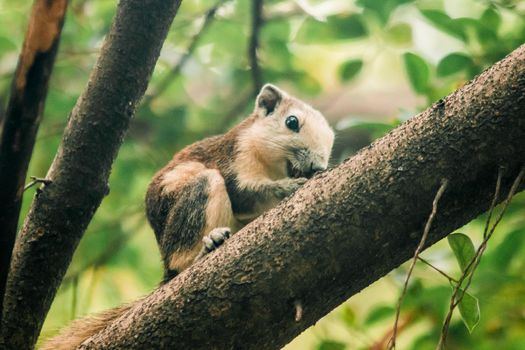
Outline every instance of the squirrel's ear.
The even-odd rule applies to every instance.
[[[275,86],[271,84],[265,84],[261,89],[256,99],[256,103],[255,110],[262,109],[264,114],[266,116],[272,113],[281,101],[285,93]]]

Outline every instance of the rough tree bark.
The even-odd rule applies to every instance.
[[[83,343],[82,349],[159,349],[176,347],[182,349],[269,349],[281,347],[338,305],[409,258],[418,244],[436,192],[443,178],[449,181],[427,242],[432,244],[471,220],[488,208],[492,198],[499,166],[506,167],[502,188],[504,195],[525,161],[525,47],[524,45],[470,83],[404,124],[336,168],[317,176],[290,198],[243,229],[217,250],[141,301],[102,331]],[[294,306],[297,302],[303,306],[303,317],[296,322]]]
[[[5,296],[0,344],[9,349],[28,349],[33,347],[51,303],[81,237],[102,199],[108,192],[108,179],[111,167],[138,101],[143,95],[171,23],[182,0],[126,0],[119,3],[114,22],[102,48],[100,57],[93,70],[86,89],[79,99],[71,114],[59,149],[47,176],[52,182],[36,197],[15,245]]]
[[[11,88],[11,92],[0,140],[0,197],[0,320],[3,300],[12,251],[15,240],[22,200],[23,191],[28,167],[44,107],[44,103],[47,93],[48,85],[59,44],[61,32],[67,7],[67,0],[36,0],[33,5],[26,35]]]

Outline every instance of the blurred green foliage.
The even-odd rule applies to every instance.
[[[265,1],[265,20],[260,32],[259,60],[264,79],[284,86],[328,113],[340,93],[368,86],[371,93],[389,87],[389,94],[400,90],[413,97],[408,106],[391,106],[387,113],[351,108],[358,101],[339,98],[347,108],[327,115],[340,134],[334,152],[334,162],[338,162],[424,108],[451,92],[525,42],[525,3],[518,0],[343,0],[277,1]],[[166,41],[143,104],[139,108],[114,166],[110,180],[111,193],[103,202],[80,245],[44,326],[43,337],[49,336],[73,318],[133,300],[155,288],[161,278],[161,264],[153,234],[144,217],[143,196],[151,176],[170,159],[173,153],[198,139],[225,131],[252,110],[254,92],[246,49],[251,28],[249,1],[185,0]],[[476,273],[469,293],[479,300],[481,313],[478,325],[470,335],[457,314],[453,319],[449,337],[450,349],[525,349],[525,196],[516,197],[500,225]],[[71,0],[70,6],[29,175],[43,177],[52,161],[69,113],[85,87],[116,8],[116,1]],[[289,345],[288,349],[371,349],[391,330],[397,297],[406,271],[401,267],[347,302]],[[447,280],[428,267],[418,265],[402,309],[401,320],[406,323],[399,335],[399,348],[416,350],[435,349],[452,290]],[[23,40],[31,2],[0,0],[0,112],[5,105],[12,76]],[[442,241],[423,254],[425,258],[457,278],[460,272],[450,248]],[[481,239],[483,218],[479,218],[462,229],[477,245]],[[24,214],[28,210],[34,190],[24,193]],[[206,13],[217,5],[217,12],[208,24],[203,26]],[[368,107],[387,104],[375,99]]]

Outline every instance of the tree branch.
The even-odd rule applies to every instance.
[[[251,17],[252,21],[251,26],[251,32],[248,50],[248,56],[250,64],[250,68],[252,77],[254,96],[258,93],[262,86],[263,82],[261,69],[258,62],[258,56],[257,52],[259,47],[259,39],[260,29],[263,23],[262,15],[263,5],[263,0],[252,0]]]
[[[181,0],[126,0],[119,3],[116,16],[84,93],[80,96],[70,116],[61,145],[46,178],[52,181],[34,200],[32,207],[16,242],[5,295],[0,348],[19,349],[28,349],[33,347],[49,308],[81,237],[102,199],[108,192],[108,179],[111,167],[138,101],[143,95],[170,25],[180,4]]]
[[[525,160],[525,48],[524,45],[474,80],[393,131],[339,166],[315,177],[295,194],[236,234],[221,247],[139,302],[99,333],[82,344],[82,349],[136,349],[177,347],[183,349],[261,349],[280,348],[335,307],[412,256],[432,207],[432,201],[443,177],[450,180],[428,235],[426,248],[489,208],[499,167],[503,165],[507,170],[502,179],[502,189],[508,189]],[[296,300],[302,305],[301,320],[296,322]]]
[[[12,84],[10,97],[5,114],[0,142],[0,299],[0,321],[3,307],[3,301],[13,247],[15,242],[26,176],[43,110],[48,88],[49,79],[54,65],[67,6],[67,0],[35,0],[29,21],[26,35]],[[5,113],[0,110],[0,117]]]

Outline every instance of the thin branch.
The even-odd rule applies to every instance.
[[[421,257],[422,256],[418,256],[418,259],[425,264],[433,269],[437,272],[439,273],[450,281],[457,283],[458,283],[458,280],[450,276],[446,273],[429,262]]]
[[[503,173],[503,168],[499,166],[498,170],[498,174],[496,182],[496,186],[493,198],[487,217],[486,222],[483,233],[483,239],[486,239],[488,234],[489,223],[491,222],[492,217],[495,206],[496,208],[497,201],[499,197],[500,192]],[[471,261],[465,270],[469,270],[467,269],[470,268]]]
[[[221,0],[204,14],[204,21],[198,32],[193,35],[187,48],[186,51],[179,60],[156,86],[154,90],[151,94],[145,96],[143,103],[144,106],[150,105],[152,102],[165,92],[165,91],[175,79],[179,77],[182,70],[197,47],[200,40],[212,23],[218,9],[227,1]]]
[[[453,291],[449,305],[449,309],[445,318],[440,335],[440,337],[436,349],[443,349],[445,345],[447,336],[448,334],[448,330],[453,312],[457,304],[455,304],[457,297],[458,290],[460,290],[462,284],[467,275],[475,263],[476,257],[479,251],[480,245],[473,259],[469,263],[466,267],[461,276],[456,286]],[[483,234],[484,240],[486,239],[488,230],[494,209],[498,200],[500,191],[501,184],[503,173],[503,169],[500,167],[498,170],[498,177],[497,175],[496,185],[492,201],[489,209]],[[462,298],[464,294],[462,294],[461,297]]]
[[[26,185],[25,186],[23,190],[25,191],[37,184],[42,183],[40,184],[48,185],[52,183],[52,180],[47,179],[43,178],[39,178],[34,176],[31,176],[32,181],[30,182]]]
[[[430,215],[426,223],[423,234],[414,254],[410,267],[405,280],[402,292],[399,298],[397,307],[395,320],[393,330],[393,334],[388,349],[395,349],[395,343],[397,334],[397,330],[399,319],[401,307],[403,299],[407,291],[409,281],[419,256],[419,255],[425,246],[427,238],[429,234],[432,223],[437,213],[437,209],[438,203],[448,185],[448,179],[443,179],[439,188],[436,194],[432,204],[432,210]]]
[[[463,272],[454,290],[450,300],[449,309],[442,328],[439,341],[436,349],[440,350],[444,349],[452,316],[455,309],[463,299],[463,297],[470,286],[476,269],[480,262],[481,258],[487,247],[488,242],[492,236],[497,226],[503,217],[512,199],[525,175],[525,166],[522,166],[521,170],[514,181],[510,190],[504,202],[503,207],[499,215],[489,231],[488,230],[492,213],[498,200],[502,177],[502,169],[500,168],[498,172],[498,176],[495,193],[491,204],[484,231],[484,239],[478,248],[476,253]],[[462,285],[466,278],[467,282],[463,288]]]
[[[11,87],[11,94],[3,122],[0,140],[0,204],[0,322],[2,318],[3,303],[12,253],[15,241],[28,166],[30,161],[47,94],[49,81],[58,49],[63,24],[68,2],[64,0],[35,0],[33,5],[23,46]]]
[[[376,342],[367,349],[370,350],[383,350],[387,347],[391,340],[393,336],[394,332],[394,328],[391,328]],[[413,323],[412,322],[416,319],[415,313],[409,313],[400,321],[398,326],[397,333],[400,333]]]
[[[259,41],[260,31],[263,24],[262,12],[263,8],[263,0],[252,0],[252,5],[251,12],[252,18],[250,39],[248,49],[248,57],[250,65],[250,69],[252,77],[253,87],[253,95],[255,96],[261,88],[263,84],[263,81],[261,69],[259,65],[258,58]]]

